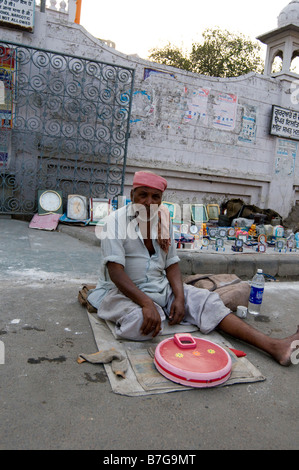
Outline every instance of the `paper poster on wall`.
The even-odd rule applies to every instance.
[[[132,123],[136,123],[142,121],[144,118],[148,117],[154,113],[153,96],[149,91],[145,90],[136,90],[133,94],[132,106],[131,115],[132,117],[130,121]]]
[[[0,47],[0,128],[8,128],[12,127],[13,99],[13,86],[15,71],[15,53],[12,49],[4,47]]]
[[[11,131],[13,120],[13,96],[15,73],[15,53],[11,48],[0,47],[0,167],[7,167],[9,159],[11,140]]]
[[[207,107],[210,90],[206,88],[200,88],[193,91],[191,97],[187,101],[187,109],[184,116],[184,122],[189,122],[195,119],[200,122],[203,123],[207,121]]]
[[[151,77],[151,76],[162,75],[167,76],[173,78],[175,78],[175,75],[171,73],[158,70],[149,68],[145,68],[144,71],[144,80]]]
[[[256,108],[254,107],[245,106],[244,108],[242,117],[241,122],[241,131],[238,137],[238,140],[243,142],[254,143],[256,140]]]
[[[290,140],[278,139],[276,154],[275,165],[275,174],[282,176],[291,176],[294,174],[296,158],[297,154],[298,143]]]
[[[237,107],[237,95],[231,94],[222,93],[218,93],[215,97],[214,112],[213,127],[223,130],[230,131],[235,128],[236,115]]]

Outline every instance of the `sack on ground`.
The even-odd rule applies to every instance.
[[[78,299],[81,305],[87,308],[88,312],[91,313],[96,313],[97,311],[97,309],[92,306],[88,301],[87,298],[90,291],[90,290],[95,289],[96,286],[94,285],[84,285],[78,294]]]
[[[233,274],[206,274],[202,275],[197,274],[191,275],[184,278],[184,282],[195,286],[196,287],[209,290],[217,293],[223,302],[231,311],[235,312],[238,306],[243,306],[248,307],[250,291],[250,286],[248,282],[242,280],[237,276]]]

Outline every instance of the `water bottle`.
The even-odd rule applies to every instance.
[[[248,312],[253,315],[259,315],[263,297],[265,281],[262,269],[258,269],[256,274],[253,278],[251,284],[251,288],[249,301],[248,308]]]

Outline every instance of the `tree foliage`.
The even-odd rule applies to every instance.
[[[189,71],[193,71],[191,62],[188,56],[184,55],[183,51],[178,47],[169,43],[161,49],[157,48],[151,49],[149,58],[159,63]]]
[[[263,61],[260,54],[261,48],[260,44],[244,36],[243,34],[231,33],[227,30],[221,30],[218,28],[208,28],[202,33],[203,39],[202,43],[192,43],[191,53],[184,53],[179,47],[169,44],[160,49],[158,48],[151,49],[149,58],[159,63],[201,74],[216,77],[235,77],[252,72],[262,73],[263,69]]]

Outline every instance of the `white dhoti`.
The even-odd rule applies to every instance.
[[[98,316],[102,319],[111,321],[115,323],[115,332],[118,337],[131,340],[142,341],[152,339],[152,333],[146,336],[141,334],[141,328],[143,321],[143,317],[142,308],[123,294],[117,288],[113,288],[105,297],[102,302],[98,311]],[[196,325],[203,334],[207,334],[214,330],[217,326],[230,312],[230,311],[223,303],[218,294],[189,285],[184,285],[185,307],[185,314],[184,323]],[[166,304],[163,308],[155,302],[155,305],[161,317],[162,327],[160,334],[163,334],[163,325],[169,315],[172,302],[174,298],[172,291],[170,289]]]

